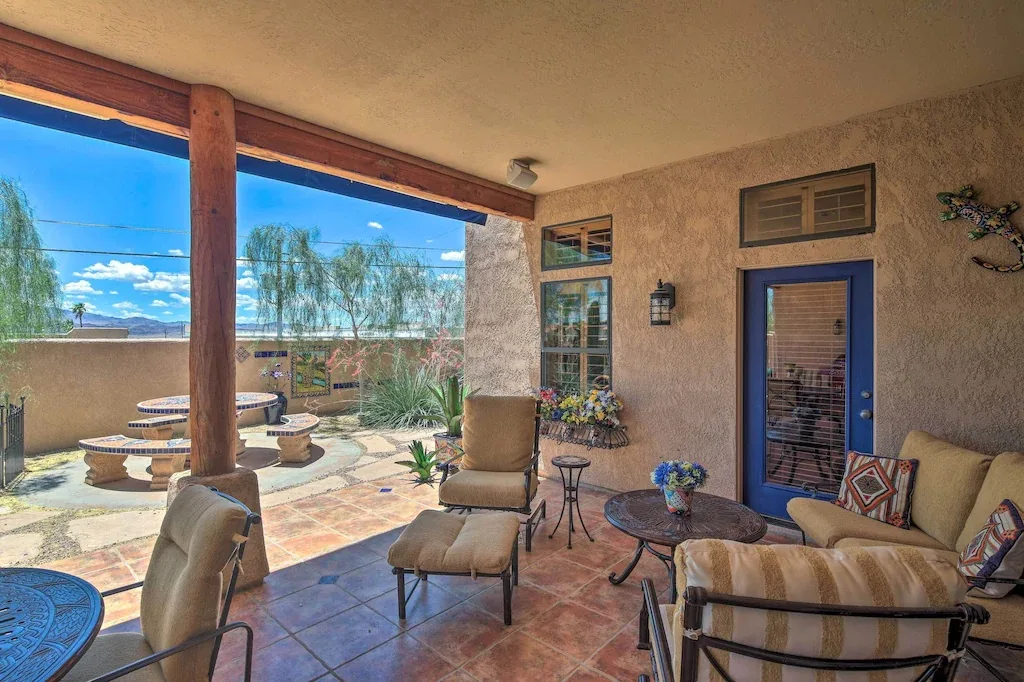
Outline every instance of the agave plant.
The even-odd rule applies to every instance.
[[[462,377],[453,374],[438,387],[432,385],[430,389],[434,397],[439,412],[429,415],[429,418],[441,423],[445,426],[447,435],[459,439],[462,435],[462,428],[464,404],[465,399],[473,395],[475,391],[468,392]]]
[[[416,485],[429,484],[434,482],[436,461],[434,452],[427,452],[422,442],[418,440],[411,442],[408,448],[414,460],[400,461],[396,462],[397,464],[407,466],[416,477],[414,481]]]

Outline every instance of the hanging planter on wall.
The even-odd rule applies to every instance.
[[[605,449],[613,449],[627,446],[629,442],[625,425],[610,426],[601,424],[569,424],[561,421],[541,420],[541,437],[563,443],[583,445],[590,449],[594,448]]]

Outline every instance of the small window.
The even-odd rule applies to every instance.
[[[543,283],[542,288],[542,385],[572,392],[586,392],[594,388],[601,389],[609,388],[611,384],[611,278],[590,279]]]
[[[543,270],[590,265],[610,264],[612,255],[612,216],[605,216],[561,225],[550,226],[543,229],[542,256],[542,266]]]
[[[847,170],[745,189],[740,191],[740,247],[827,238],[874,231],[874,164]]]

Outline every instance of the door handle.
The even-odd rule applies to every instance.
[[[860,392],[860,396],[864,399],[869,399],[872,397],[872,393],[870,391],[864,390]]]
[[[865,420],[870,420],[873,418],[873,414],[871,410],[864,409],[859,412],[860,417]]]

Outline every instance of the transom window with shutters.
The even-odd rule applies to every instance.
[[[874,231],[874,164],[847,170],[743,189],[740,194],[740,246],[745,247],[835,237]]]
[[[611,277],[543,283],[542,288],[542,356],[541,361],[542,385],[566,391],[586,392],[594,388],[603,389],[611,386]]]
[[[612,256],[612,216],[605,216],[597,218],[545,227],[542,232],[542,269],[546,270],[587,265],[600,265],[610,263]]]

